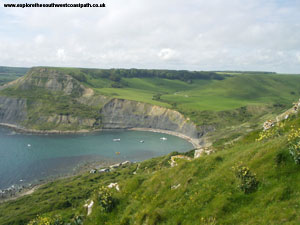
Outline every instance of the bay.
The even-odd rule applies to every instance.
[[[142,131],[105,131],[85,134],[51,135],[42,135],[17,133],[4,127],[0,127],[0,189],[8,188],[12,185],[19,185],[37,182],[52,177],[61,176],[72,173],[81,167],[92,165],[96,163],[105,165],[115,162],[120,162],[128,160],[132,162],[145,160],[150,158],[167,154],[174,151],[182,152],[193,149],[192,144],[181,138],[165,134]],[[166,136],[167,140],[161,140],[161,138]],[[114,141],[114,139],[120,139],[120,141]]]

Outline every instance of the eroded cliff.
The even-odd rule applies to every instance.
[[[103,128],[110,129],[125,129],[137,127],[138,128],[151,128],[156,129],[167,130],[181,133],[193,138],[199,138],[199,133],[195,125],[178,112],[170,109],[165,108],[144,103],[120,99],[113,99],[102,107],[101,112],[100,110],[102,120],[101,121]]]
[[[26,99],[22,99],[14,98],[10,97],[0,96],[0,123],[5,123],[15,125],[19,125],[26,119],[27,115]]]

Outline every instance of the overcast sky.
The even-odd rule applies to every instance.
[[[0,65],[15,66],[55,66],[109,68],[141,68],[203,70],[259,70],[292,73],[300,73],[300,0],[159,0],[85,0],[81,3],[105,3],[107,8],[9,8],[4,8],[2,3],[24,3],[26,0],[0,0]],[[66,3],[76,3],[80,1],[68,0],[28,0],[28,3],[49,3],[53,2]]]

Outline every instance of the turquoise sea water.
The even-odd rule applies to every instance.
[[[167,154],[173,151],[179,151],[183,152],[194,148],[191,144],[185,140],[171,135],[148,132],[136,131],[108,131],[86,134],[58,135],[45,135],[19,134],[7,128],[0,127],[0,189],[6,188],[12,185],[20,185],[45,179],[48,177],[62,175],[71,173],[80,166],[98,161],[103,162],[123,161],[128,160],[133,162]],[[160,137],[167,137],[166,141],[161,140]],[[120,141],[113,141],[113,139],[120,139]],[[120,155],[115,153],[120,151]],[[139,142],[144,139],[143,143]]]

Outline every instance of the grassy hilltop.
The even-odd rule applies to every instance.
[[[117,169],[113,172],[101,174],[84,174],[76,177],[59,180],[44,185],[32,194],[0,205],[0,223],[4,225],[13,224],[25,224],[35,218],[36,223],[30,224],[44,224],[37,222],[46,221],[52,221],[52,224],[62,224],[68,221],[74,224],[99,224],[217,224],[273,224],[299,224],[300,218],[299,214],[300,210],[299,205],[300,197],[299,193],[300,183],[299,164],[294,163],[299,156],[293,158],[289,151],[292,146],[300,140],[300,118],[295,116],[265,132],[260,130],[250,133],[238,141],[225,147],[221,145],[216,148],[216,153],[189,161],[183,159],[177,161],[177,166],[171,167],[169,163],[171,156],[179,154],[175,152],[163,157],[151,159],[144,162]],[[86,210],[83,206],[87,199],[93,199],[95,203],[92,214],[86,217]],[[120,185],[120,191],[113,189],[99,189],[116,182]],[[192,151],[186,155],[194,155]]]

